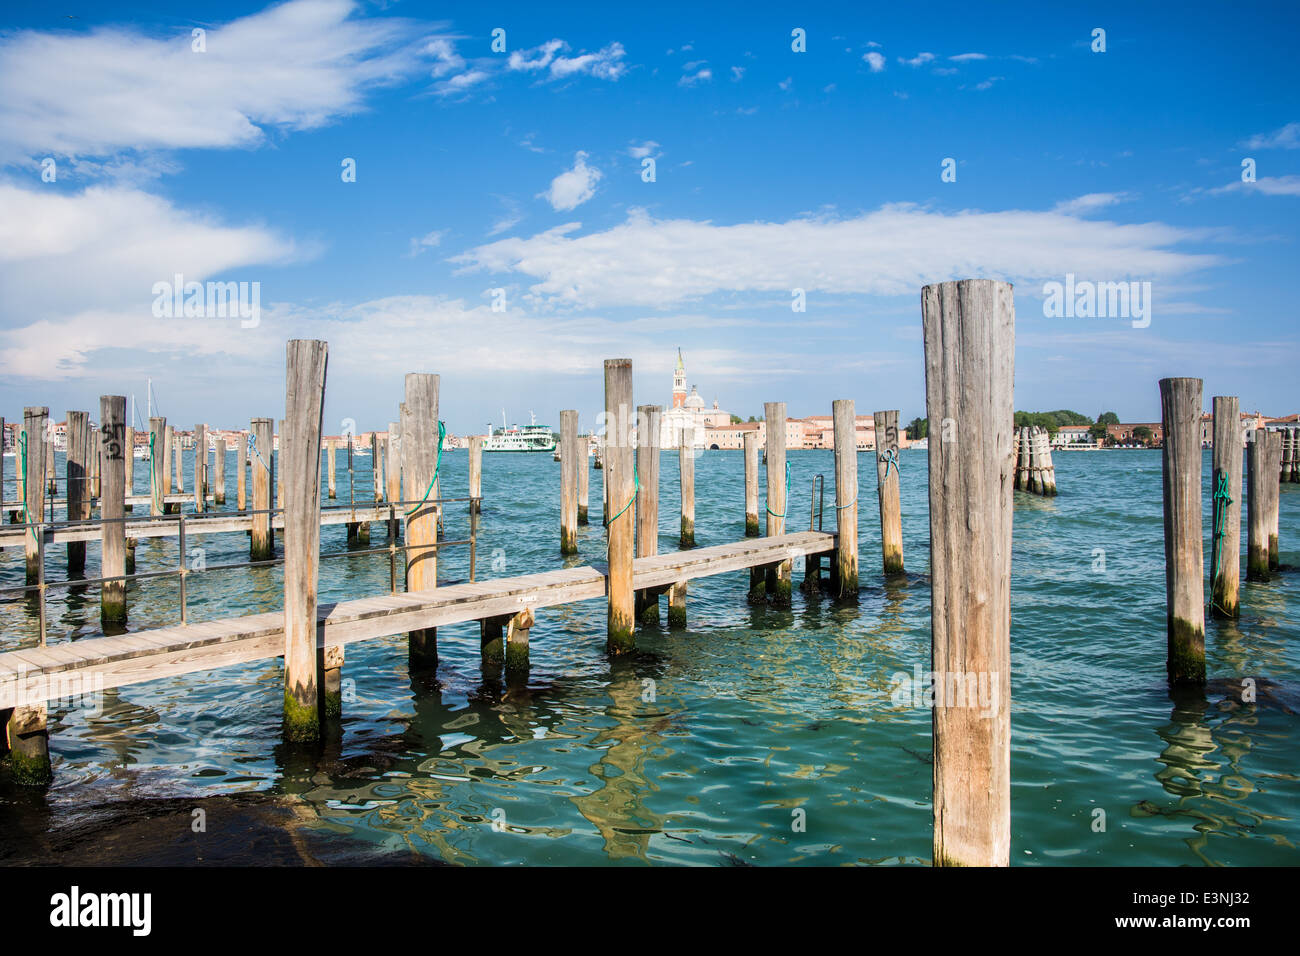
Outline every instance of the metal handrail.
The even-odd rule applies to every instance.
[[[821,531],[824,514],[824,474],[818,473],[812,479],[810,498],[810,521],[809,530]]]

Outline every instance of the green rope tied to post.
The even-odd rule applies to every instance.
[[[437,454],[434,473],[421,501],[405,514],[408,518],[425,504],[434,487],[438,480],[446,431],[444,422],[439,419],[438,424],[439,432],[437,450]]]
[[[633,494],[625,506],[616,514],[611,518],[603,522],[604,527],[607,528],[619,517],[629,509],[636,500],[639,490],[639,473],[634,469],[634,490]]]
[[[1212,609],[1216,609],[1225,614],[1230,613],[1216,605],[1213,599],[1214,580],[1222,570],[1222,542],[1224,534],[1223,527],[1227,509],[1233,502],[1229,489],[1228,474],[1221,470],[1218,475],[1212,501],[1217,505],[1214,532],[1215,543],[1214,550],[1214,561],[1213,565],[1215,573],[1211,581],[1211,599],[1208,603]]]
[[[888,479],[891,466],[899,474],[898,465],[897,448],[891,447],[886,454],[879,455],[879,459],[886,462],[886,470],[884,475],[881,480],[882,482]]]
[[[791,470],[790,462],[787,460],[785,467],[786,478],[785,487],[786,507],[782,513],[778,514],[774,512],[767,506],[764,507],[768,514],[778,518],[784,519],[788,511],[790,482]]]

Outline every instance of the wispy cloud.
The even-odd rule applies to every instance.
[[[684,74],[678,81],[678,85],[684,87],[690,87],[712,80],[712,72],[704,61],[694,61],[683,65]]]
[[[1291,122],[1267,134],[1257,134],[1251,137],[1242,144],[1246,149],[1270,149],[1274,148],[1291,149],[1300,148],[1300,122]]]
[[[594,195],[596,183],[602,178],[602,173],[597,169],[586,164],[587,153],[577,152],[574,167],[554,177],[547,191],[539,194],[539,198],[546,198],[555,211],[568,211],[589,200]]]
[[[897,62],[912,67],[918,67],[927,64],[935,59],[935,54],[928,52],[922,52],[910,59],[899,57]]]
[[[877,73],[882,72],[886,66],[886,61],[883,55],[874,51],[869,51],[862,56],[863,61],[866,62],[872,72]]]

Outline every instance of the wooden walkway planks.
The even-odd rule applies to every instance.
[[[282,656],[284,652],[283,612],[277,611],[0,653],[0,709],[81,693]],[[335,646],[420,629],[514,614],[522,610],[561,605],[606,596],[606,576],[602,569],[586,566],[521,576],[445,586],[426,591],[374,596],[319,606],[317,642],[319,647]],[[804,555],[834,552],[835,535],[821,532],[801,532],[770,538],[750,538],[739,542],[636,559],[633,585],[638,589],[662,587],[680,581],[759,566]]]
[[[206,516],[186,514],[186,536],[247,531],[252,528],[253,516],[215,512]],[[389,505],[378,505],[358,506],[354,509],[333,509],[321,512],[321,526],[363,522],[388,521]],[[179,522],[174,519],[141,518],[140,520],[126,522],[125,535],[131,538],[178,537]],[[44,529],[46,545],[76,541],[99,541],[102,536],[101,525],[95,523],[73,528]],[[0,547],[22,547],[24,528],[0,526]],[[273,515],[272,528],[283,529],[283,514]],[[184,500],[190,500],[188,496],[179,496]]]

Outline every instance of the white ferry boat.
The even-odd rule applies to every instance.
[[[492,424],[488,423],[488,434],[483,445],[483,452],[555,452],[556,442],[550,426],[537,424],[534,416],[530,411],[530,424],[525,426],[515,425],[506,427],[503,420],[502,430],[495,430]]]

